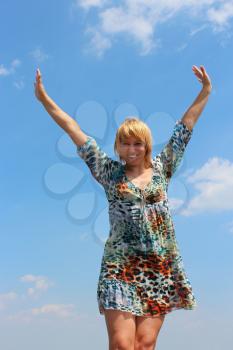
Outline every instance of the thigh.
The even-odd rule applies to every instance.
[[[136,316],[129,312],[122,311],[118,310],[106,309],[104,311],[105,320],[107,327],[110,342],[110,344],[114,337],[115,338],[119,336],[119,337],[127,339],[131,342],[131,341],[134,343],[136,328]]]
[[[137,339],[141,339],[147,337],[156,338],[161,328],[165,318],[165,315],[160,315],[152,317],[136,316],[136,337]]]

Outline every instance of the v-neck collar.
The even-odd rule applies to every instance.
[[[154,177],[154,166],[152,169],[152,174],[151,179],[146,185],[143,189],[138,186],[131,181],[126,174],[126,169],[124,164],[123,167],[123,174],[125,179],[128,184],[129,184],[135,189],[141,192],[143,192],[150,188],[150,187],[152,184]]]

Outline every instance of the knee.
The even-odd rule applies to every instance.
[[[126,335],[125,336],[122,334],[117,334],[111,339],[110,346],[110,350],[134,350],[134,339]]]
[[[134,350],[154,350],[155,348],[157,337],[153,337],[149,335],[144,335],[144,336],[139,338],[137,337],[136,336],[135,341]]]

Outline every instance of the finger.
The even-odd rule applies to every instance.
[[[42,78],[41,75],[37,75],[36,79],[37,79],[38,82],[42,82]]]
[[[204,67],[205,66],[200,66],[200,68],[203,74],[206,75],[206,71]]]
[[[198,68],[196,66],[196,71],[201,75],[202,75],[202,71]]]
[[[204,81],[203,80],[203,76],[198,73],[195,73],[195,75],[200,82]]]
[[[199,71],[199,68],[197,66],[193,65],[192,68],[194,71]]]
[[[194,72],[195,75],[198,79],[202,79],[203,78],[203,74],[198,72]]]
[[[201,76],[202,76],[202,72],[198,70],[193,71],[194,73],[195,74]]]
[[[199,70],[196,69],[194,70],[193,71],[197,78],[203,78],[203,73]]]
[[[39,67],[36,72],[37,72],[37,76],[40,80],[41,78],[41,73],[39,69]]]

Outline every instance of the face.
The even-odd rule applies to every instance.
[[[119,146],[119,153],[120,157],[126,161],[126,163],[134,165],[139,164],[144,162],[145,153],[146,153],[145,143],[140,140],[135,138],[136,137],[131,137],[123,139]]]

